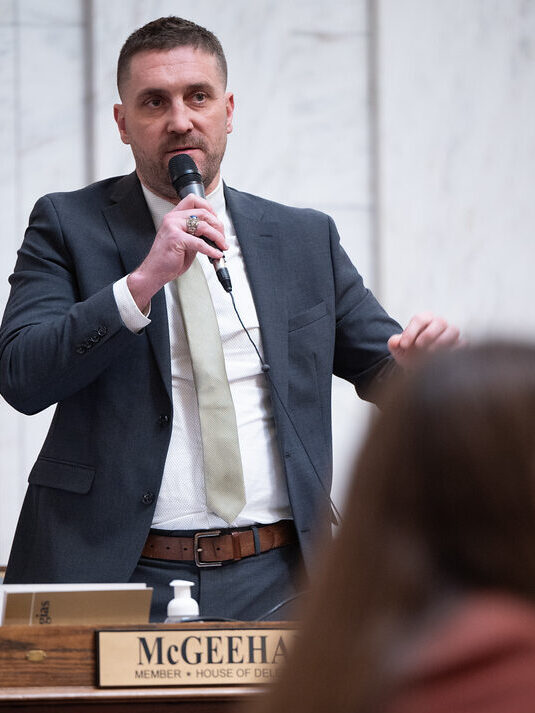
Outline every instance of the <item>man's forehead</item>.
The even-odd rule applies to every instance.
[[[222,72],[216,56],[201,49],[190,46],[183,46],[165,50],[144,50],[135,54],[131,59],[126,83],[133,82],[137,83],[156,77],[166,80],[193,82],[199,81],[219,83],[223,82]]]

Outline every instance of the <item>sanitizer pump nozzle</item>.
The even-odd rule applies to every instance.
[[[174,580],[170,582],[170,586],[174,588],[174,598],[169,601],[167,608],[167,617],[164,623],[172,623],[179,622],[190,617],[199,616],[199,610],[198,604],[191,596],[191,592],[192,582],[184,580]]]

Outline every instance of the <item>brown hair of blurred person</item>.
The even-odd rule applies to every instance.
[[[408,661],[425,632],[445,617],[470,593],[493,592],[509,594],[535,604],[535,346],[507,343],[488,343],[437,355],[410,374],[403,377],[387,397],[383,412],[374,420],[358,461],[346,503],[344,522],[309,602],[301,636],[279,681],[260,705],[262,711],[305,713],[388,711]]]

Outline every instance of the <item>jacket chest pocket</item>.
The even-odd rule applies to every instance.
[[[95,471],[94,467],[79,464],[56,460],[41,456],[37,460],[29,475],[28,482],[33,485],[37,485],[59,489],[79,494],[87,494],[91,488],[95,475]]]
[[[327,315],[327,310],[325,302],[322,301],[314,306],[293,316],[289,317],[288,322],[288,332],[291,333],[309,325],[321,319]]]
[[[295,408],[301,408],[305,406],[312,406],[319,407],[320,399],[318,376],[323,367],[326,354],[329,350],[327,309],[324,301],[295,315],[288,320],[289,376],[289,406]]]

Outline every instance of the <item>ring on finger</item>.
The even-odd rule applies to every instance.
[[[190,215],[186,221],[186,231],[191,235],[195,236],[198,225],[200,221],[196,215]]]

